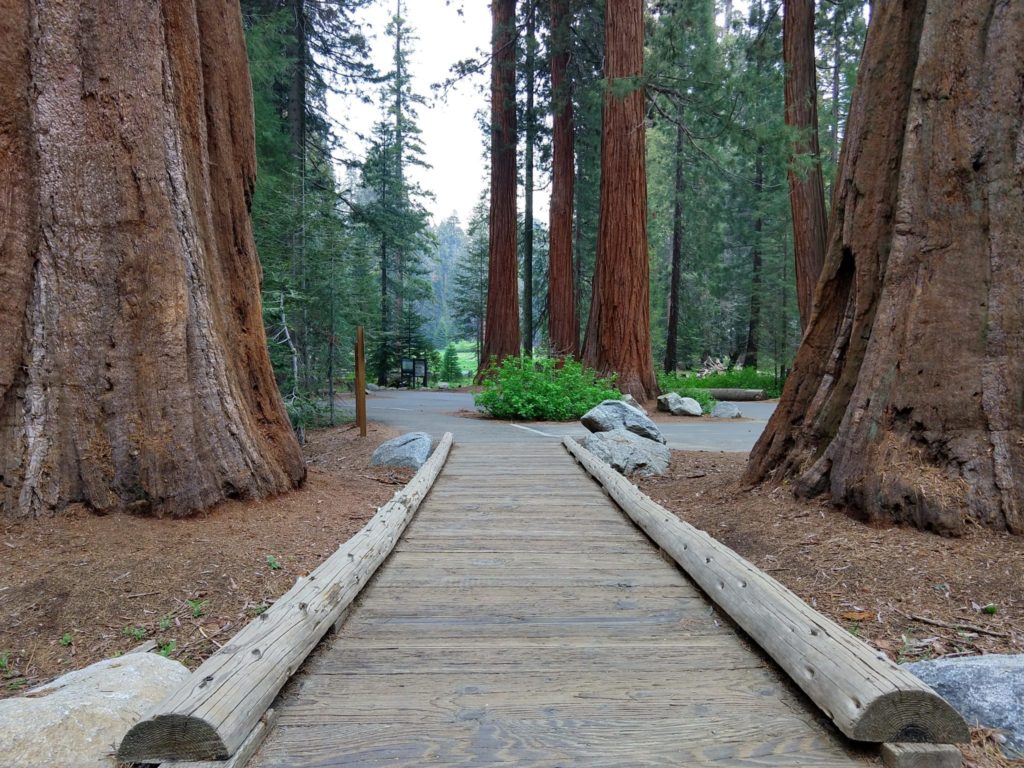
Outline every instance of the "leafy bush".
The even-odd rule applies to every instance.
[[[693,374],[659,374],[658,379],[661,391],[676,391],[683,395],[683,389],[732,388],[751,389],[763,389],[769,398],[779,397],[783,381],[778,381],[773,374],[761,372],[752,367],[742,369],[713,374],[700,378]]]
[[[621,395],[614,385],[614,378],[604,378],[573,360],[562,361],[546,358],[508,357],[497,367],[493,367],[485,382],[483,392],[475,397],[475,403],[494,418],[553,421],[565,421],[577,419],[594,406],[606,399],[619,399]]]

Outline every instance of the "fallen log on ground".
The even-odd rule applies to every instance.
[[[840,626],[810,607],[797,595],[708,534],[689,525],[658,504],[568,436],[562,441],[569,452],[605,489],[622,510],[688,574],[714,601],[765,651],[838,727],[848,737],[857,741],[958,743],[970,741],[969,731],[962,717],[943,699],[920,680],[883,657]]]
[[[292,589],[244,628],[196,670],[189,679],[128,732],[116,752],[121,762],[158,762],[168,760],[222,760],[230,757],[254,730],[282,687],[364,586],[391,551],[433,484],[448,456],[454,438],[446,432],[429,459],[408,484],[359,531],[306,577],[300,577]]]
[[[724,401],[757,401],[766,399],[766,391],[761,389],[721,388],[708,388],[706,391],[717,400]]]

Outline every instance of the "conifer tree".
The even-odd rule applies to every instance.
[[[625,0],[607,4],[605,23],[606,84],[601,151],[601,207],[595,285],[583,361],[601,373],[616,373],[619,389],[644,402],[658,395],[651,352],[647,226],[646,156],[643,75],[644,31],[644,0]]]
[[[489,270],[487,308],[482,355],[484,363],[477,375],[481,378],[491,360],[499,362],[506,357],[520,353],[516,195],[516,158],[517,134],[515,72],[516,50],[515,0],[492,0],[491,118],[490,122],[491,162],[489,237]]]

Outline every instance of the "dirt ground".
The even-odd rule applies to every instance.
[[[164,654],[195,667],[244,624],[290,588],[297,577],[311,570],[351,536],[412,476],[410,471],[368,467],[372,450],[398,433],[372,423],[365,441],[351,425],[310,433],[305,450],[309,476],[302,490],[263,501],[230,501],[203,515],[183,520],[161,520],[123,515],[98,516],[78,507],[57,518],[0,523],[0,551],[4,554],[0,576],[0,698],[152,640]]]

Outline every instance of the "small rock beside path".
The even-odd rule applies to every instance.
[[[667,470],[670,459],[670,451],[666,445],[640,436],[625,429],[616,429],[611,431],[597,432],[586,436],[580,440],[581,445],[622,474],[627,476],[636,473],[642,476],[663,475]]]
[[[657,426],[644,411],[621,400],[605,400],[583,415],[580,422],[590,431],[596,433],[609,432],[615,430],[624,429],[643,438],[664,444],[666,440]]]
[[[717,418],[741,418],[742,414],[738,406],[733,403],[725,402],[718,402],[712,410],[711,416]]]
[[[680,396],[678,393],[670,392],[657,397],[657,404],[658,410],[678,416],[683,416],[698,417],[703,414],[703,410],[699,402],[693,398]]]
[[[408,468],[418,470],[429,458],[432,448],[432,439],[430,435],[424,432],[411,432],[392,439],[380,445],[373,453],[371,459],[371,466],[387,466]]]

